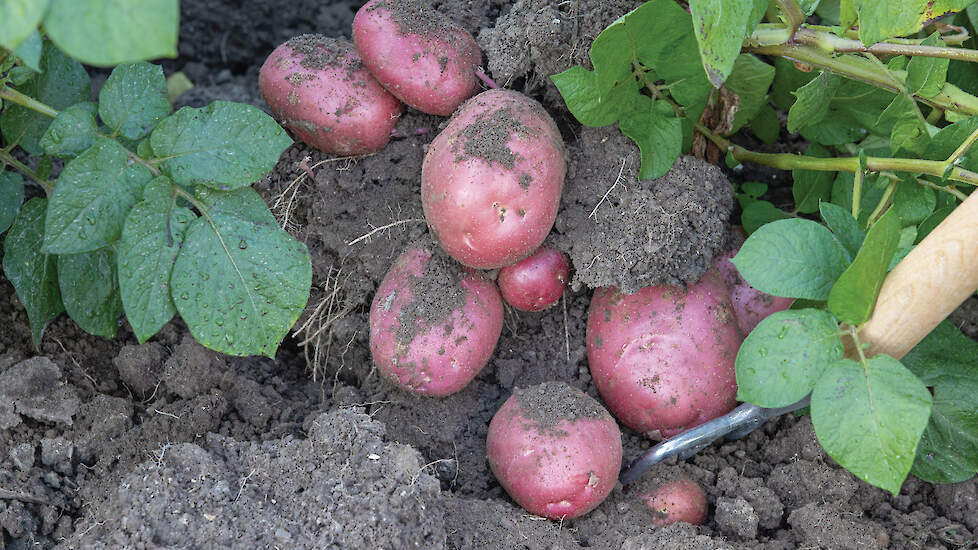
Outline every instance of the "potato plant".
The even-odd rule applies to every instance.
[[[162,69],[141,59],[176,55],[178,4],[176,0],[140,1],[136,7],[103,0],[82,3],[37,1],[0,3],[0,206],[0,231],[6,230],[2,268],[26,310],[37,347],[48,323],[64,311],[88,333],[113,338],[123,313],[140,343],[150,338],[178,312],[195,338],[205,346],[231,355],[272,355],[305,306],[311,279],[311,262],[305,246],[283,231],[251,184],[270,171],[292,140],[272,118],[253,106],[220,101],[199,109],[185,107],[172,114]],[[93,103],[89,75],[78,60],[97,66],[115,66]],[[13,153],[16,148],[37,158],[35,169]],[[52,177],[53,158],[65,163],[57,178]],[[152,8],[154,17],[142,17]]]
[[[768,199],[766,183],[744,182],[738,186],[742,225],[750,236],[731,261],[745,284],[778,300],[793,300],[791,307],[760,320],[742,344],[736,358],[737,399],[768,407],[785,407],[811,394],[811,416],[818,439],[831,457],[865,481],[896,493],[909,472],[931,482],[960,482],[978,473],[978,346],[949,324],[940,325],[904,357],[865,352],[872,339],[863,332],[872,318],[883,280],[978,184],[978,157],[970,149],[978,134],[978,50],[974,49],[978,8],[970,1],[865,2],[850,0],[691,0],[688,12],[671,0],[650,0],[616,21],[596,38],[590,49],[591,68],[576,66],[552,78],[573,115],[585,126],[617,125],[642,150],[641,178],[663,175],[682,151],[725,162],[735,171],[746,162],[792,171],[791,205],[777,204]],[[790,132],[808,141],[804,154],[757,152],[741,145],[747,132],[768,145]],[[787,114],[783,128],[777,112]]]

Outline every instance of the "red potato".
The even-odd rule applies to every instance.
[[[755,289],[743,279],[730,259],[734,257],[739,250],[739,246],[715,257],[713,264],[720,272],[731,294],[731,301],[738,324],[743,335],[749,334],[761,320],[773,313],[787,309],[794,300],[789,298],[771,296]]]
[[[517,309],[525,311],[538,311],[549,307],[556,303],[563,293],[569,280],[570,268],[569,258],[562,252],[549,248],[540,248],[530,256],[512,265],[501,268],[497,278],[497,284],[505,301]]]
[[[327,153],[341,156],[364,154],[379,151],[388,143],[392,130],[404,109],[402,103],[382,87],[366,70],[353,44],[347,40],[330,38],[320,35],[301,35],[290,40],[275,49],[259,71],[259,88],[275,116],[303,142]]]
[[[641,496],[652,513],[652,523],[660,528],[672,523],[683,522],[695,525],[701,525],[706,521],[708,508],[706,493],[699,484],[689,478],[683,477],[681,479],[663,484],[651,494]]]
[[[575,518],[593,510],[607,497],[616,484],[621,465],[622,454],[621,433],[615,421],[599,403],[581,391],[562,382],[548,382],[525,389],[517,389],[496,413],[490,423],[487,440],[487,453],[490,467],[502,486],[515,501],[532,514],[553,519]]]
[[[408,105],[423,112],[443,116],[451,115],[461,103],[476,93],[478,85],[475,69],[482,63],[482,54],[472,35],[445,16],[418,0],[370,0],[358,11],[353,21],[353,38],[366,66],[385,88]]]
[[[618,420],[629,427],[654,439],[667,438],[728,412],[735,406],[737,389],[734,365],[741,338],[730,302],[729,293],[715,269],[709,269],[698,282],[686,289],[661,285],[645,287],[628,296],[611,287],[603,287],[594,292],[589,311],[586,337],[590,371],[603,400]]]
[[[501,333],[503,314],[501,298],[495,285],[477,272],[463,269],[446,258],[433,256],[432,252],[422,247],[413,247],[404,252],[396,261],[376,291],[370,310],[370,347],[373,359],[381,374],[399,386],[415,394],[434,396],[444,396],[457,392],[468,384],[488,362]]]
[[[464,265],[482,269],[492,269],[510,265],[526,257],[539,247],[549,232],[556,217],[566,169],[562,139],[553,121],[539,103],[517,92],[499,89],[483,92],[465,103],[431,144],[423,161],[421,191],[425,217],[438,242],[447,253]]]

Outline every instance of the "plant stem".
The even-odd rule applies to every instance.
[[[899,180],[894,178],[895,179],[891,179],[876,207],[867,219],[867,227],[872,227],[890,204],[892,197],[895,192],[897,187],[899,184]]]
[[[28,177],[42,187],[48,197],[52,193],[54,187],[52,183],[42,178],[35,172],[12,156],[9,152],[0,149],[0,164],[5,164],[11,166],[15,169]]]
[[[843,76],[888,90],[899,94],[905,78],[905,71],[893,71],[860,61],[849,55],[835,56],[811,46],[799,44],[786,44],[755,46],[745,44],[744,51],[765,55],[780,56],[823,69]],[[914,99],[934,107],[970,115],[978,114],[978,98],[963,91],[948,82],[938,94],[932,97],[913,95]]]
[[[833,33],[802,26],[796,30],[793,37],[798,43],[814,46],[829,53],[871,53],[875,55],[900,55],[943,58],[972,62],[978,62],[978,50],[963,48],[955,48],[944,46],[930,46],[908,43],[894,43],[882,42],[868,46],[863,45],[862,41],[839,37]]]
[[[921,178],[917,178],[918,184],[931,188],[935,190],[948,193],[955,197],[959,200],[963,201],[969,197],[950,185],[946,186],[937,185],[930,181]]]
[[[796,0],[775,0],[780,10],[784,17],[784,21],[789,29],[792,36],[805,21],[805,15],[800,6]]]
[[[151,163],[143,159],[131,151],[125,149],[128,156],[130,160],[138,164],[140,164],[146,167],[154,177],[158,177],[161,175],[161,171],[157,167]]]
[[[751,162],[783,170],[802,169],[820,171],[835,171],[856,172],[861,170],[859,157],[842,157],[822,158],[783,153],[758,153],[734,144],[716,134],[700,123],[696,123],[696,129],[723,150],[729,153],[737,160],[743,162]],[[904,158],[866,157],[866,169],[872,172],[890,171],[928,174],[937,177],[944,177],[947,162]],[[978,173],[954,166],[948,175],[948,179],[978,186]]]
[[[53,118],[57,116],[58,111],[32,98],[6,86],[0,86],[0,97],[13,103],[18,104]]]
[[[852,200],[852,215],[854,219],[858,220],[860,211],[862,192],[862,187],[865,173],[861,166],[854,174],[854,178]]]
[[[952,154],[946,161],[949,165],[956,164],[959,160],[978,139],[978,127],[968,137]]]

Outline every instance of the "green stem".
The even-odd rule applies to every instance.
[[[143,159],[133,152],[126,149],[126,152],[130,160],[147,168],[154,177],[158,177],[162,175],[160,170],[156,166],[150,162]]]
[[[53,118],[57,116],[58,111],[38,101],[11,88],[4,86],[0,86],[0,97],[13,103],[18,104]]]
[[[968,150],[978,138],[978,127],[968,137],[952,154],[946,161],[948,165],[956,164],[959,160]]]
[[[931,188],[938,191],[945,192],[952,195],[962,202],[969,197],[950,185],[946,186],[937,185],[930,181],[921,178],[917,178],[918,184]]]
[[[860,169],[856,170],[854,174],[854,179],[852,201],[852,215],[854,219],[858,220],[860,212],[861,199],[862,195],[862,187],[865,174],[864,170],[860,166]]]
[[[793,37],[796,42],[817,47],[821,50],[831,53],[870,53],[876,55],[885,55],[890,56],[903,55],[952,59],[978,63],[978,50],[963,48],[955,48],[944,46],[928,46],[910,43],[896,43],[882,42],[868,46],[864,45],[861,41],[840,37],[832,33],[807,27],[797,28]]]
[[[696,123],[696,129],[723,150],[729,153],[737,160],[743,162],[751,162],[783,170],[806,169],[804,170],[857,172],[861,169],[859,157],[839,157],[823,158],[783,153],[758,153],[734,144],[716,134],[700,123]],[[890,171],[928,174],[937,177],[944,177],[947,162],[904,158],[866,157],[866,169],[872,172]],[[954,166],[947,178],[951,180],[978,186],[978,173]]]
[[[784,17],[784,21],[790,31],[792,36],[805,21],[805,15],[800,6],[796,0],[775,0],[780,10]]]
[[[891,179],[876,207],[870,215],[867,221],[867,226],[870,227],[876,222],[890,204],[892,196],[894,194],[899,183],[899,179]]]
[[[28,177],[42,187],[48,197],[52,193],[54,187],[52,183],[42,178],[35,172],[12,156],[9,152],[0,149],[0,164],[5,164],[11,166],[15,169]]]
[[[811,46],[798,44],[780,44],[776,45],[757,46],[745,45],[744,51],[765,55],[773,55],[783,57],[820,68],[846,77],[885,89],[895,93],[901,93],[905,77],[905,71],[892,71],[859,61],[850,55],[835,56]],[[928,98],[913,94],[914,99],[934,107],[970,115],[978,114],[978,98],[963,91],[948,82],[937,95]]]

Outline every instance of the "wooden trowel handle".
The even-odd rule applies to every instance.
[[[881,353],[900,359],[978,288],[978,191],[964,201],[888,274],[882,286],[875,309],[870,320],[865,323],[860,333],[861,341],[869,342],[868,357]]]

